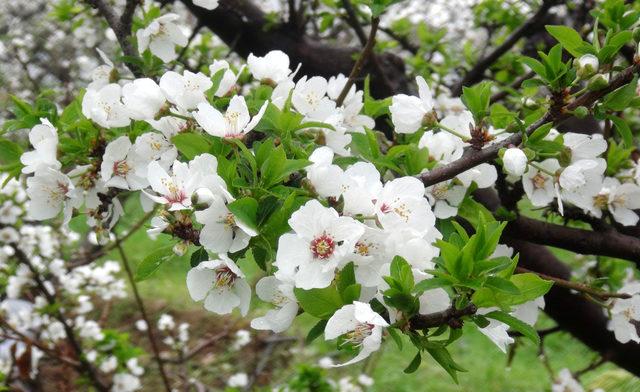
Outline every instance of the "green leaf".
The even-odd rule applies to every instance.
[[[414,280],[413,273],[411,267],[407,261],[400,256],[395,256],[392,261],[390,268],[391,277],[398,282],[401,286],[404,293],[409,293],[413,290],[414,284]]]
[[[598,51],[598,58],[601,64],[606,64],[612,62],[615,58],[616,55],[624,45],[632,39],[633,33],[627,30],[625,31],[621,31],[612,36],[607,41],[602,49]]]
[[[192,253],[192,254],[190,258],[190,264],[192,268],[195,267],[202,262],[205,261],[209,260],[209,256],[207,252],[204,248],[205,247],[201,247]]]
[[[476,124],[479,124],[483,118],[489,114],[489,108],[492,82],[482,82],[470,87],[463,87],[462,101],[472,114],[475,120]]]
[[[402,371],[406,374],[409,374],[415,372],[419,367],[421,363],[421,354],[422,353],[418,352],[407,367]]]
[[[497,292],[489,288],[485,287],[475,292],[470,300],[478,307],[488,307],[497,306],[505,308],[522,304],[538,298],[546,294],[552,286],[553,282],[542,279],[536,274],[530,273],[512,275],[509,281],[518,288],[519,294],[515,295],[503,292]]]
[[[638,80],[637,74],[630,83],[621,87],[606,95],[602,103],[604,107],[614,111],[621,111],[627,108],[632,100],[636,95],[636,88]]]
[[[9,140],[0,137],[0,163],[4,166],[21,165],[20,158],[23,152],[22,148],[17,144]]]
[[[356,281],[354,263],[350,261],[339,273],[337,280],[337,289],[341,292],[347,287],[357,283]]]
[[[552,25],[546,25],[546,29],[562,46],[568,52],[575,57],[579,57],[584,54],[593,53],[596,51],[587,42],[583,41],[579,33],[573,29],[569,27],[561,25],[554,26]]]
[[[494,311],[484,315],[486,318],[490,318],[502,322],[510,327],[516,331],[521,333],[530,340],[537,346],[540,344],[540,338],[537,332],[533,327],[526,323],[504,312],[500,311]]]
[[[211,145],[210,141],[203,135],[194,133],[190,133],[180,133],[172,137],[172,142],[178,150],[186,159],[191,160],[198,155],[209,152]]]
[[[234,201],[228,204],[227,207],[231,212],[234,216],[236,220],[238,220],[245,225],[251,229],[257,232],[257,220],[258,202],[254,199],[250,197],[246,197]]]
[[[549,122],[542,125],[529,135],[527,140],[527,144],[532,143],[530,144],[534,144],[544,139],[549,133],[553,126],[553,122]]]
[[[633,147],[633,137],[632,132],[629,126],[626,121],[616,116],[608,115],[605,117],[612,121],[615,126],[616,130],[622,139],[625,147],[629,148]]]
[[[136,281],[140,281],[148,279],[152,274],[156,272],[160,265],[174,257],[175,253],[174,255],[171,245],[163,247],[154,251],[145,257],[138,265],[135,273],[134,280]]]
[[[466,370],[456,363],[451,356],[446,347],[442,346],[441,344],[429,342],[426,347],[426,349],[436,362],[442,366],[457,384],[458,382],[457,372],[466,372]]]
[[[488,276],[485,282],[485,286],[498,290],[511,295],[516,295],[520,294],[518,287],[513,283],[508,280],[495,276]]]
[[[315,340],[317,338],[323,333],[325,328],[328,321],[328,320],[324,319],[323,320],[319,320],[309,331],[305,340],[305,343],[308,344]]]
[[[429,290],[437,288],[445,287],[451,285],[451,282],[445,279],[441,278],[429,278],[431,279],[426,279],[419,282],[414,286],[413,293],[422,293]]]
[[[399,350],[402,350],[403,346],[402,338],[398,332],[395,328],[388,328],[387,331],[394,341],[397,346]]]
[[[305,290],[298,288],[294,288],[294,293],[303,310],[313,316],[323,319],[327,319],[332,316],[335,311],[342,307],[343,303],[340,295],[334,286],[331,286],[326,288]]]

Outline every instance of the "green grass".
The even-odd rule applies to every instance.
[[[328,371],[329,376],[336,379],[346,375],[356,376],[366,371],[375,379],[375,391],[479,391],[530,392],[550,390],[551,376],[539,356],[537,347],[525,340],[519,341],[513,360],[508,365],[508,356],[504,354],[486,337],[476,330],[475,325],[466,325],[464,336],[450,346],[452,357],[469,372],[459,374],[459,385],[455,384],[446,372],[433,360],[425,355],[419,369],[413,374],[404,374],[403,370],[409,363],[417,351],[404,339],[404,351],[400,350],[391,339],[383,345],[383,349],[369,361],[349,367],[335,369]],[[195,303],[190,299],[185,282],[186,274],[190,267],[188,256],[167,261],[150,279],[139,283],[139,288],[146,301],[153,302],[157,311],[177,311],[202,309],[201,304]],[[565,366],[573,371],[584,368],[596,357],[588,348],[566,333],[555,333],[545,338],[546,353],[555,375]],[[583,376],[582,381],[589,389],[604,387],[607,392],[640,391],[640,383],[632,376],[611,364],[607,364]],[[128,238],[124,248],[134,268],[151,251],[168,243],[165,237],[151,242],[143,229]],[[310,327],[317,321],[307,315],[299,316],[290,333],[299,336],[304,336]],[[335,345],[318,340],[313,343],[312,351],[318,353],[310,359],[314,361],[323,355],[335,353]],[[242,260],[239,264],[250,280],[257,280],[261,271],[249,260]],[[137,221],[142,215],[135,205],[128,205],[126,209],[132,213],[126,215],[128,222],[121,226],[126,227]],[[295,367],[293,363],[286,369],[278,369],[276,379],[284,379],[292,374]],[[107,256],[112,259],[120,259],[115,251]],[[258,300],[254,298],[253,308],[261,309]],[[551,321],[545,318],[543,325],[554,325]],[[130,313],[132,309],[128,308],[126,314]],[[218,316],[208,314],[209,318]]]

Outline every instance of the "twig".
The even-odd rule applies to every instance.
[[[416,315],[409,320],[409,325],[412,330],[421,330],[436,327],[458,321],[463,317],[472,315],[477,312],[477,308],[474,304],[470,304],[461,309],[450,308],[441,312],[434,313],[426,315]]]
[[[522,267],[517,267],[515,271],[522,273],[533,273],[547,280],[553,281],[555,285],[565,288],[584,293],[602,300],[606,300],[612,298],[626,299],[631,298],[631,295],[624,293],[619,293],[607,292],[593,288],[585,284],[577,282],[573,282],[541,273],[529,270]]]
[[[100,381],[96,372],[92,365],[87,360],[83,352],[82,347],[76,337],[72,327],[69,324],[58,306],[56,306],[57,302],[55,295],[49,292],[41,278],[38,270],[33,266],[25,253],[15,244],[11,244],[15,255],[19,262],[28,267],[38,288],[44,296],[48,303],[54,310],[54,316],[62,325],[68,340],[74,350],[77,357],[80,363],[81,368],[98,391],[105,392],[109,389]]]
[[[359,57],[354,65],[346,83],[336,101],[336,106],[341,106],[349,91],[354,84],[356,79],[360,73],[368,57],[372,56],[372,52],[375,42],[375,38],[379,23],[379,18],[372,18],[371,28],[367,42],[362,51]]]
[[[54,349],[49,348],[37,341],[25,335],[11,326],[7,321],[0,317],[0,325],[12,332],[16,336],[12,336],[4,333],[0,333],[0,338],[7,340],[19,340],[25,343],[36,347],[50,356],[61,361],[66,364],[79,370],[82,370],[80,362],[57,353]]]
[[[492,103],[499,101],[506,97],[509,93],[510,89],[514,90],[519,89],[524,81],[532,78],[536,73],[532,71],[530,71],[515,80],[507,87],[503,88],[503,90],[491,96],[490,101]]]
[[[557,1],[553,0],[544,0],[538,11],[529,19],[511,34],[504,42],[488,55],[477,62],[475,66],[469,71],[457,85],[452,88],[452,93],[456,95],[460,95],[462,91],[462,87],[473,84],[479,81],[486,70],[505,53],[511,49],[520,39],[526,35],[530,35],[540,24],[549,11],[553,6],[557,5]]]
[[[574,378],[578,379],[583,375],[588,372],[592,371],[596,369],[607,362],[608,361],[605,356],[601,356],[584,368],[574,372],[573,373]]]
[[[147,326],[147,335],[151,345],[152,350],[160,372],[163,383],[167,392],[171,392],[172,390],[168,377],[165,371],[163,361],[161,357],[153,331],[153,324],[150,323],[143,301],[139,294],[131,269],[128,259],[122,247],[120,240],[116,240],[116,246],[120,254],[122,262],[125,268],[128,279],[131,285],[140,312]]]
[[[101,257],[108,253],[117,247],[117,242],[114,242],[106,246],[100,248],[96,251],[86,256],[70,262],[70,267],[73,268],[84,265],[88,264]],[[120,237],[120,242],[123,243],[131,236],[144,226],[144,225],[155,213],[157,209],[157,205],[156,207],[147,213],[138,221],[130,228],[124,236]]]
[[[419,176],[427,187],[452,178],[465,171],[480,164],[496,158],[500,149],[512,145],[519,145],[522,141],[522,133],[516,133],[501,141],[479,150],[471,149],[467,149],[462,157],[446,165],[434,169]],[[599,99],[610,92],[630,82],[635,74],[640,70],[640,62],[636,62],[631,66],[620,72],[611,82],[607,87],[601,90],[589,92],[581,96],[564,107],[557,109],[552,108],[543,115],[544,116],[525,129],[524,133],[530,134],[544,124],[550,122],[557,124],[572,116],[571,112],[581,106],[590,107]]]
[[[85,0],[85,2],[97,10],[104,17],[108,24],[112,29],[124,54],[129,57],[138,58],[139,56],[130,40],[131,35],[133,15],[138,4],[138,0],[127,0],[122,14],[119,18],[114,9],[103,0]],[[137,64],[129,61],[125,61],[126,65],[136,77],[143,77],[142,71]]]

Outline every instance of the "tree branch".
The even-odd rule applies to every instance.
[[[330,77],[341,73],[348,75],[353,68],[355,56],[359,54],[361,48],[350,46],[336,46],[318,41],[299,32],[287,23],[274,25],[268,21],[265,14],[249,0],[221,0],[217,8],[210,11],[194,5],[192,0],[180,0],[200,22],[217,35],[239,55],[246,58],[250,53],[261,56],[272,50],[281,50],[288,54],[293,64],[301,63],[300,75],[304,74]],[[371,94],[379,99],[396,93],[409,91],[409,80],[405,74],[404,62],[398,57],[389,53],[376,55],[382,72],[377,71],[374,64],[368,63],[362,71],[371,75]]]
[[[351,71],[349,75],[348,79],[338,97],[336,100],[336,106],[340,107],[343,103],[349,91],[354,84],[356,79],[360,74],[365,63],[369,58],[373,56],[372,52],[379,23],[379,18],[376,17],[372,19],[370,32],[366,44]]]
[[[518,27],[502,44],[493,50],[490,54],[478,61],[474,67],[466,73],[460,82],[452,88],[452,94],[459,96],[462,92],[462,87],[474,84],[482,80],[485,71],[503,55],[508,51],[523,37],[539,29],[549,10],[554,6],[558,4],[558,0],[544,0],[541,6],[535,14],[523,24]]]
[[[542,278],[548,280],[553,281],[554,285],[583,293],[602,300],[606,300],[613,298],[627,299],[631,298],[631,294],[621,293],[607,292],[597,289],[596,289],[584,284],[563,279],[537,272],[529,270],[523,267],[517,267],[516,271],[520,273],[532,273],[536,274]]]
[[[116,239],[116,246],[118,250],[128,278],[132,288],[137,305],[144,320],[147,325],[147,334],[154,356],[156,362],[165,388],[167,392],[171,392],[172,388],[165,370],[163,361],[161,357],[153,329],[154,329],[154,325],[150,321],[143,301],[140,295],[127,257],[121,244],[120,240]]]
[[[542,245],[552,246],[572,251],[578,253],[613,257],[633,261],[640,266],[640,239],[622,234],[612,229],[605,231],[593,231],[569,227],[520,216],[514,220],[509,222],[505,232],[506,236],[525,239],[530,242]]]
[[[477,312],[477,308],[474,304],[470,304],[461,309],[450,308],[446,310],[439,312],[426,315],[416,315],[409,320],[409,325],[412,330],[422,330],[448,324],[455,323],[452,327],[460,326],[459,321],[462,317],[473,315]]]
[[[113,31],[125,56],[136,58],[139,57],[131,41],[133,15],[138,4],[138,0],[127,0],[122,14],[119,18],[113,8],[103,0],[83,0],[88,4],[97,10],[107,22]],[[129,61],[124,61],[135,77],[139,78],[144,76],[138,65]]]
[[[467,148],[462,157],[448,164],[434,169],[419,176],[425,186],[429,186],[450,179],[463,172],[480,164],[496,158],[500,149],[505,148],[511,145],[519,145],[522,141],[522,133],[515,133],[502,141],[491,145],[480,150]],[[582,105],[589,108],[598,100],[610,92],[630,82],[633,78],[634,74],[640,72],[640,62],[636,59],[635,63],[622,71],[614,78],[606,88],[596,91],[590,91],[582,95],[570,103],[558,110],[552,108],[545,113],[541,118],[526,128],[524,132],[528,135],[544,124],[550,122],[558,124],[572,116],[571,112]]]
[[[545,311],[563,330],[568,332],[605,358],[632,373],[640,377],[640,362],[636,360],[640,355],[640,344],[631,343],[623,344],[617,341],[613,333],[607,329],[609,321],[603,312],[601,306],[579,294],[573,294],[569,288],[554,285],[545,296]],[[512,236],[506,236],[505,240],[506,244],[514,248],[515,252],[519,253],[519,266],[538,273],[568,281],[571,277],[571,268],[559,260],[545,247],[533,244]],[[488,208],[494,211],[500,206],[500,202],[495,192],[489,191],[475,192],[476,199]]]

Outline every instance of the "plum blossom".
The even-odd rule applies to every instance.
[[[166,63],[178,58],[175,50],[175,46],[185,46],[188,40],[181,28],[175,22],[180,18],[177,14],[169,13],[159,17],[154,20],[144,29],[139,29],[136,33],[138,44],[138,49],[141,55],[148,47],[152,53]]]
[[[555,183],[556,179],[547,173],[554,173],[561,167],[556,159],[547,159],[547,160],[528,166],[528,169],[523,176],[522,181],[523,187],[526,194],[534,207],[544,207],[551,203],[556,198]]]
[[[590,213],[599,218],[602,216],[602,209],[608,209],[616,221],[626,226],[633,226],[638,222],[639,218],[637,214],[632,210],[640,209],[640,187],[633,183],[625,183],[621,184],[619,180],[611,177],[606,177],[603,182],[601,191],[592,198],[593,202],[593,207],[589,209]]]
[[[219,255],[219,259],[206,261],[202,262],[188,272],[187,277],[187,287],[191,297],[195,301],[200,301],[204,300],[204,307],[205,309],[218,314],[229,314],[234,308],[239,307],[241,314],[244,316],[248,313],[251,296],[251,289],[249,285],[246,281],[244,275],[237,265],[225,255]]]
[[[383,228],[388,230],[400,228],[409,228],[420,232],[424,232],[435,225],[435,218],[427,200],[424,196],[425,189],[421,181],[416,178],[410,177],[401,177],[388,182],[384,186],[375,203],[375,213],[379,220]]]
[[[378,350],[381,344],[383,329],[390,325],[377,313],[372,310],[370,304],[356,301],[352,304],[345,305],[334,313],[328,321],[324,331],[326,340],[332,340],[341,336],[345,339],[343,344],[351,345],[359,349],[359,353],[352,359],[342,364],[333,366],[346,366],[360,361],[366,358],[372,353]]]
[[[36,172],[34,176],[27,178],[27,194],[30,200],[28,211],[28,215],[31,219],[42,220],[53,218],[64,208],[65,222],[70,220],[72,204],[67,202],[74,187],[70,179],[64,174],[52,168],[46,168]]]
[[[257,231],[237,217],[227,208],[227,203],[234,201],[233,197],[225,191],[225,195],[214,195],[209,207],[201,211],[195,211],[196,220],[204,225],[200,233],[200,243],[207,249],[213,252],[218,253],[236,252],[243,249],[248,246],[250,238],[258,235]]]
[[[391,106],[388,108],[391,113],[391,118],[397,133],[414,133],[422,127],[425,122],[433,122],[434,118],[434,102],[432,92],[423,77],[419,76],[415,78],[418,86],[419,97],[411,96],[400,94],[393,96]]]
[[[276,333],[283,332],[288,329],[296,316],[299,308],[293,290],[293,280],[281,280],[273,276],[266,276],[259,280],[256,286],[256,293],[261,300],[266,302],[273,303],[276,307],[276,309],[269,310],[264,316],[256,318],[251,321],[251,327],[260,330],[270,330]]]
[[[267,84],[278,85],[292,77],[291,75],[289,55],[279,50],[272,50],[262,57],[256,56],[252,53],[247,57],[247,65],[251,73],[255,79]]]
[[[161,89],[156,82],[148,78],[137,79],[130,83],[125,84],[122,88],[122,100],[128,112],[130,118],[136,120],[153,120],[165,104],[166,100]]]
[[[426,188],[425,193],[429,202],[433,208],[433,212],[436,218],[442,219],[446,219],[457,215],[459,205],[461,204],[466,194],[467,189],[465,186],[457,184],[455,181],[445,181]]]
[[[632,341],[636,343],[640,343],[640,338],[637,329],[637,322],[640,321],[640,282],[631,281],[625,284],[618,292],[631,295],[631,298],[625,299],[616,299],[611,310],[612,317],[607,328],[613,331],[617,340],[624,344]]]
[[[504,154],[502,158],[503,162],[503,167],[507,174],[519,177],[523,175],[527,167],[528,160],[526,156],[522,150],[516,147],[512,147],[507,149]]]
[[[212,10],[218,7],[219,3],[219,0],[195,0],[193,1],[194,5],[204,8],[208,10]]]
[[[123,189],[140,190],[148,185],[146,178],[141,175],[140,171],[147,163],[140,157],[136,153],[132,148],[132,144],[127,136],[121,136],[108,144],[105,150],[101,166],[102,179],[105,183],[105,187],[115,187]]]
[[[242,138],[249,132],[255,128],[263,116],[267,106],[267,102],[264,103],[256,115],[251,118],[244,98],[243,96],[234,96],[231,100],[227,109],[224,115],[207,103],[200,103],[197,107],[197,111],[193,111],[194,118],[203,129],[208,133],[214,136],[225,138]]]
[[[222,77],[215,92],[214,91],[214,96],[218,97],[222,97],[228,94],[232,90],[241,74],[244,68],[244,65],[239,69],[237,73],[231,70],[229,63],[225,60],[214,60],[213,64],[209,66],[210,73],[212,76],[217,74],[218,72],[222,71]]]
[[[47,118],[42,118],[40,124],[34,126],[29,133],[29,140],[34,150],[23,153],[20,159],[21,163],[25,165],[22,169],[22,173],[28,174],[34,172],[42,167],[49,167],[55,169],[60,169],[61,165],[57,159],[58,137],[56,129]]]
[[[171,175],[156,161],[151,162],[148,167],[148,179],[152,189],[158,194],[147,193],[147,196],[156,203],[164,204],[168,204],[170,212],[183,209],[191,208],[192,204],[192,196],[199,188],[207,188],[214,194],[220,194],[226,189],[226,185],[222,179],[217,174],[217,159],[213,156],[209,154],[202,154],[195,157],[189,164],[177,160],[173,163]]]
[[[84,116],[92,120],[102,127],[109,128],[114,128],[128,126],[131,122],[128,110],[122,102],[121,97],[122,90],[119,84],[112,83],[106,85],[98,90],[87,90],[82,101],[82,112]]]
[[[349,217],[340,217],[334,209],[324,207],[316,200],[311,200],[294,212],[289,220],[289,224],[294,232],[280,236],[275,265],[280,268],[275,277],[281,277],[285,275],[294,277],[295,286],[304,289],[321,288],[329,286],[335,275],[335,270],[342,266],[355,243],[364,231],[363,225]]]
[[[168,101],[176,105],[183,110],[189,110],[194,109],[202,102],[206,102],[205,92],[213,86],[211,79],[202,73],[195,73],[185,70],[182,75],[172,71],[166,72],[160,79],[159,85],[162,91],[165,95]]]
[[[315,76],[308,79],[304,75],[296,84],[293,90],[291,102],[294,108],[299,112],[309,118],[314,120],[323,121],[327,119],[335,110],[335,103],[329,99],[326,95],[328,83],[326,79],[319,76]]]

